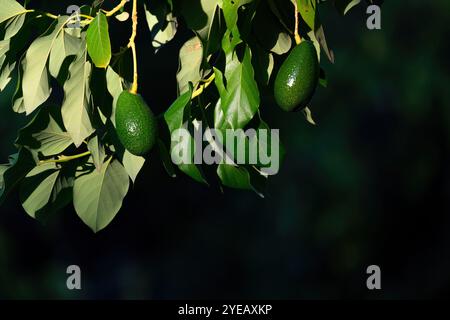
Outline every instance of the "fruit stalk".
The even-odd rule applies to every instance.
[[[298,31],[299,27],[299,14],[297,0],[294,0],[295,22],[295,26],[294,33],[295,41],[297,45],[301,43],[301,38]]]
[[[137,33],[137,25],[138,21],[137,10],[137,0],[133,0],[132,19],[132,34],[129,41],[128,46],[132,50],[133,60],[133,66],[134,72],[133,83],[131,89],[130,88],[130,93],[136,94],[138,90],[138,75],[137,56],[136,49],[135,40]]]

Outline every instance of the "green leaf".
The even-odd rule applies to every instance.
[[[112,113],[110,118],[113,124],[115,125],[115,116],[116,104],[119,96],[122,92],[124,90],[123,83],[123,79],[109,66],[107,69],[106,75],[107,87],[108,91],[113,98],[113,100]]]
[[[258,46],[255,46],[253,51],[252,64],[254,68],[255,72],[255,78],[259,84],[267,86],[269,83],[274,67],[274,58],[272,53],[264,51],[263,49]]]
[[[179,96],[164,114],[164,118],[169,128],[170,132],[172,132],[182,127],[184,122],[184,117],[185,109],[188,105],[191,100],[192,90],[190,90]]]
[[[46,105],[45,108],[42,108],[37,111],[26,125],[20,129],[19,128],[18,136],[15,142],[15,145],[20,146],[24,146],[30,149],[39,149],[41,146],[41,142],[36,139],[33,135],[37,134],[45,130],[49,126],[50,122],[50,114],[53,115],[53,121],[58,115],[59,110],[60,112],[60,107],[55,105]]]
[[[158,140],[158,148],[160,157],[164,167],[168,175],[173,178],[176,177],[176,173],[169,152],[166,147],[164,143],[159,138]]]
[[[123,12],[114,16],[118,21],[123,22],[127,21],[129,19],[130,15],[128,12],[124,11]]]
[[[308,123],[313,124],[311,125],[316,125],[316,123],[313,118],[311,110],[307,107],[305,107],[302,111]]]
[[[87,61],[87,53],[85,48],[84,50],[80,52],[75,61],[73,61],[69,68],[69,72],[70,76],[64,85],[64,91],[65,95],[61,111],[65,127],[69,133],[76,147],[80,146],[86,138],[90,136],[94,131],[89,115],[90,101],[91,101],[89,83],[91,72],[91,65],[89,61]]]
[[[211,17],[210,25],[206,27],[208,31],[206,40],[203,42],[205,47],[204,52],[205,56],[211,57],[211,54],[215,53],[216,51],[220,49],[220,43],[223,36],[223,29],[224,24],[221,10],[219,6],[217,6],[212,14],[212,19]]]
[[[36,212],[41,209],[49,202],[52,192],[60,172],[54,163],[41,165],[36,167],[27,174],[22,184],[20,194],[22,205],[25,210],[31,217],[36,218]]]
[[[322,25],[316,29],[316,30],[314,34],[314,40],[318,42],[323,49],[328,58],[331,63],[335,63],[334,55],[333,51],[329,49],[326,40],[324,30]],[[320,49],[318,50],[319,54],[319,62],[320,60]]]
[[[88,52],[95,66],[99,68],[105,68],[108,66],[111,59],[111,45],[109,33],[109,28],[107,19],[105,15],[100,11],[95,18],[90,24],[86,36]]]
[[[6,26],[5,25],[6,30],[4,35],[4,39],[0,41],[0,92],[3,91],[10,82],[12,78],[11,75],[16,65],[16,60],[11,61],[11,57],[7,60],[7,53],[10,49],[12,38],[19,32],[23,25],[25,20],[25,14],[21,14],[7,21]]]
[[[219,164],[217,170],[217,174],[221,181],[224,186],[237,189],[252,190],[256,193],[261,197],[264,198],[262,186],[266,178],[261,177],[260,174],[254,172],[254,170],[250,173],[249,169],[245,167],[239,166],[235,166],[227,164]]]
[[[238,9],[240,5],[240,0],[223,0],[222,3],[222,8],[227,27],[230,30],[234,29],[237,24],[238,18]]]
[[[156,52],[163,46],[174,38],[176,34],[178,25],[177,19],[173,16],[171,12],[166,14],[163,21],[159,21],[157,16],[152,14],[144,3],[145,10],[147,23],[151,34],[152,45],[156,50]]]
[[[242,6],[253,1],[254,0],[222,0],[222,8],[227,27],[229,30],[233,30],[234,35],[236,36],[239,34],[234,32],[238,31],[237,30],[236,25],[237,25],[238,17],[238,9]]]
[[[145,162],[145,158],[144,157],[136,156],[130,153],[129,151],[125,150],[122,160],[122,163],[126,171],[133,182],[134,183]]]
[[[93,170],[89,172],[80,173],[75,180],[74,184],[73,195],[74,206],[77,213],[84,223],[90,227],[94,232],[98,232],[107,226],[113,219],[122,206],[122,202],[126,195],[129,187],[129,178],[126,171],[119,161],[111,159],[104,163],[101,171]]]
[[[49,156],[56,155],[61,153],[65,150],[72,144],[72,140],[70,135],[62,130],[53,118],[50,115],[48,125],[44,130],[32,135],[36,140],[40,142],[39,151],[45,156]]]
[[[217,174],[221,181],[224,186],[237,189],[252,190],[260,196],[260,197],[264,198],[263,189],[262,185],[265,183],[266,179],[252,169],[246,167],[229,165],[227,164],[220,164],[217,169]]]
[[[178,129],[183,128],[187,129],[184,124],[186,108],[189,104],[191,100],[192,92],[192,86],[189,91],[178,97],[178,98],[170,107],[165,113],[164,116],[166,122],[171,133]],[[178,165],[181,171],[188,175],[195,180],[199,182],[206,183],[198,167],[194,164],[195,146],[194,141],[190,134],[189,139],[182,141],[188,146],[194,146],[190,148],[184,148],[190,150],[191,155],[188,155],[190,163],[182,163]],[[172,140],[170,151],[171,154],[175,144]]]
[[[66,32],[60,32],[56,39],[51,51],[49,61],[49,70],[51,75],[55,78],[57,78],[60,71],[62,65],[65,59],[70,56],[75,55],[79,52],[82,42],[79,38],[72,36]]]
[[[8,39],[6,40],[0,40],[0,56],[5,56],[8,51],[9,51],[10,47],[10,40]],[[1,63],[0,65],[1,67]]]
[[[4,190],[3,189],[5,185],[4,181],[4,177],[3,176],[5,172],[9,167],[6,165],[0,165],[0,190]]]
[[[174,4],[180,7],[177,7],[177,11],[182,14],[184,18],[189,29],[194,30],[200,38],[205,44],[209,42],[208,36],[209,36],[211,27],[213,22],[216,9],[222,2],[222,0],[180,0]]]
[[[101,171],[104,162],[106,157],[106,154],[105,149],[103,145],[99,139],[97,135],[91,139],[89,141],[87,145],[88,149],[91,153],[93,162],[95,166],[98,171]]]
[[[219,164],[217,170],[217,174],[221,180],[223,185],[228,187],[240,189],[251,189],[250,178],[248,171],[244,168],[227,164]]]
[[[0,23],[2,23],[7,20],[21,14],[25,13],[26,9],[16,1],[14,0],[0,0]]]
[[[6,64],[1,71],[0,76],[0,92],[3,91],[10,82],[12,78],[11,79],[11,74],[15,67],[16,63],[14,62],[10,63],[12,64]],[[2,64],[2,58],[4,58],[5,57],[0,57],[0,67]]]
[[[259,107],[260,101],[259,90],[256,82],[254,78],[254,72],[251,60],[251,55],[250,48],[246,47],[243,60],[241,63],[235,54],[232,63],[227,64],[227,68],[225,74],[227,82],[226,89],[220,82],[221,77],[217,77],[218,70],[216,68],[216,85],[218,88],[221,100],[221,107],[223,111],[225,121],[223,129],[229,128],[234,129],[242,128],[253,118]]]
[[[293,1],[297,1],[298,7],[299,12],[302,18],[310,28],[311,30],[315,30],[316,14],[316,0],[291,0]]]
[[[74,179],[73,172],[69,172],[67,177],[64,168],[62,168],[57,178],[55,183],[49,200],[47,204],[39,210],[35,212],[35,218],[42,221],[49,217],[49,215],[53,214],[62,209],[69,204],[72,200]]]
[[[279,55],[287,53],[292,48],[292,40],[290,35],[284,28],[270,8],[269,4],[265,1],[258,6],[252,26],[256,38],[261,46],[265,49]]]
[[[3,170],[2,178],[3,182],[0,186],[0,205],[3,203],[6,197],[13,189],[26,175],[30,170],[36,166],[36,162],[35,162],[31,153],[26,148],[21,148],[18,153],[10,157],[10,163],[6,166],[9,167],[5,170],[3,165],[2,171]]]
[[[272,48],[268,49],[272,52],[279,55],[282,55],[288,52],[289,52],[292,47],[292,40],[290,36],[285,32],[279,32],[278,35],[277,39],[275,43]]]
[[[58,36],[68,19],[67,17],[60,17],[52,33],[46,36],[41,37],[35,40],[30,46],[26,53],[26,56],[24,60],[24,71],[22,85],[24,107],[27,114],[31,114],[35,109],[49,98],[51,91],[48,76],[47,65],[47,61]]]
[[[189,90],[189,81],[195,86],[201,79],[201,66],[203,58],[203,46],[201,41],[198,37],[194,37],[185,43],[180,50],[179,57],[179,67],[177,75],[178,88],[179,94],[182,94]]]
[[[20,30],[24,24],[25,20],[26,14],[21,14],[17,16],[16,16],[8,21],[6,25],[6,31],[4,36],[4,40],[10,39],[14,37]]]
[[[24,113],[26,112],[24,102],[22,91],[22,87],[23,71],[25,68],[25,63],[24,59],[20,58],[18,68],[17,75],[17,81],[15,90],[12,99],[12,103],[13,111],[17,113]]]
[[[316,49],[317,54],[318,58],[319,63],[321,59],[321,45],[319,41],[316,37],[316,35],[314,31],[309,31],[308,34],[308,36],[313,43]]]
[[[344,15],[355,6],[359,4],[362,1],[360,0],[334,0],[334,4],[335,6],[342,15]]]
[[[218,99],[218,100],[214,108],[214,128],[219,129],[223,128],[225,127],[224,122],[225,124],[224,114],[221,105],[221,99]],[[218,70],[214,68],[214,69],[216,76],[215,81],[216,79],[216,85],[217,87],[220,82],[223,86],[223,77],[222,73]],[[220,93],[220,88],[219,91]]]

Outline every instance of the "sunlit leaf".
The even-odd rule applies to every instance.
[[[252,119],[259,107],[260,101],[259,91],[254,76],[254,71],[251,62],[251,55],[250,48],[247,47],[245,51],[243,61],[240,63],[236,55],[233,61],[235,64],[231,71],[226,70],[226,87],[224,90],[223,85],[218,85],[219,92],[221,99],[221,107],[223,111],[225,120],[225,126],[232,129],[242,128]],[[216,75],[216,86],[218,83],[218,79]]]
[[[125,150],[122,160],[122,163],[126,171],[133,182],[135,182],[135,181],[145,162],[145,158],[144,157],[136,156],[130,153],[129,151]]]
[[[35,218],[35,213],[46,205],[49,201],[59,174],[60,172],[54,163],[41,165],[36,167],[27,174],[22,184],[21,191],[20,193],[22,205],[25,210],[31,217]]]
[[[129,178],[126,171],[119,161],[109,159],[102,167],[102,171],[93,170],[89,172],[80,172],[74,182],[73,196],[74,206],[77,213],[84,223],[90,227],[95,233],[106,227],[113,219],[121,207],[129,187]]]
[[[25,8],[15,0],[0,0],[0,9],[1,7],[0,14],[0,23],[2,23],[7,20],[21,14],[25,13]]]
[[[184,121],[185,114],[185,110],[191,100],[192,90],[191,89],[179,97],[170,107],[165,113],[164,116],[166,122],[171,133],[178,129],[182,128],[186,129]],[[180,169],[182,171],[198,182],[205,182],[205,181],[199,169],[194,163],[195,145],[194,145],[192,136],[189,136],[189,139],[184,139],[184,143],[185,143],[194,147],[189,148],[192,153],[188,156],[192,163],[182,163],[178,166]],[[173,147],[173,143],[171,146],[171,154]]]
[[[362,0],[333,0],[336,8],[337,8],[339,12],[343,15],[347,14],[354,6],[358,5],[361,1]]]
[[[2,178],[3,182],[0,186],[0,205],[3,203],[6,197],[14,188],[26,175],[31,169],[35,167],[36,163],[33,158],[31,152],[24,148],[21,148],[18,153],[10,157],[10,161],[5,170],[4,165],[2,169],[3,171]]]
[[[107,87],[108,91],[113,98],[113,102],[111,118],[110,118],[113,124],[115,125],[115,114],[117,99],[124,89],[123,84],[123,79],[110,67],[108,67],[107,70],[106,75]]]
[[[147,23],[151,33],[152,46],[157,50],[173,39],[177,31],[178,23],[176,18],[169,12],[165,17],[164,21],[159,21],[157,16],[152,14],[148,9],[146,5],[144,5],[145,9]]]
[[[95,166],[98,171],[101,171],[104,162],[106,157],[106,154],[105,149],[103,145],[99,139],[97,135],[91,139],[89,141],[87,145],[88,149],[91,153],[92,159]]]
[[[109,28],[107,19],[105,15],[100,11],[95,18],[90,24],[86,36],[87,46],[88,52],[95,66],[99,68],[105,68],[108,66],[111,59],[111,43],[109,33]]]
[[[177,75],[178,87],[179,93],[182,94],[189,90],[189,81],[195,85],[201,80],[201,67],[203,56],[203,47],[202,43],[198,37],[194,37],[185,43],[180,50],[179,57],[179,67]]]
[[[27,51],[24,63],[24,70],[22,86],[24,105],[27,115],[31,113],[39,106],[49,98],[51,91],[48,76],[47,61],[58,36],[67,21],[68,17],[61,17],[53,30],[49,35],[38,38],[32,43]]]
[[[89,80],[91,72],[91,65],[89,61],[87,61],[87,51],[84,49],[71,64],[69,68],[69,77],[64,85],[64,92],[65,96],[61,111],[64,124],[74,143],[77,147],[81,145],[85,139],[91,135],[94,131],[89,115],[90,102],[91,98],[90,97]]]
[[[81,48],[82,40],[72,36],[66,32],[60,32],[56,39],[51,51],[49,61],[49,70],[51,75],[56,79],[60,71],[62,65],[66,57],[77,54]]]
[[[62,130],[53,118],[50,115],[48,126],[43,130],[37,133],[33,134],[33,138],[40,142],[40,146],[39,151],[45,156],[57,155],[65,150],[72,144],[72,140],[70,135]]]

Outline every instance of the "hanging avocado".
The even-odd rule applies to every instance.
[[[282,65],[275,80],[274,89],[274,96],[276,101],[280,108],[286,111],[292,111],[302,109],[309,103],[314,93],[318,83],[320,69],[316,49],[311,41],[304,40],[294,48]]]
[[[115,118],[117,134],[124,147],[131,153],[138,156],[142,156],[151,150],[156,141],[157,135],[157,122],[155,117],[150,109],[140,95],[131,93],[127,91],[123,91],[120,95],[117,102]]]

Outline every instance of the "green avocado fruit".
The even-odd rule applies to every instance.
[[[117,101],[115,118],[117,134],[124,147],[131,153],[138,156],[144,155],[151,150],[155,143],[157,138],[157,122],[153,113],[140,95],[131,93],[127,91],[123,91],[120,95]]]
[[[286,111],[293,111],[303,109],[310,101],[318,84],[320,69],[316,50],[313,43],[307,40],[304,40],[293,49],[281,66],[276,78],[274,86],[274,95],[276,102],[280,108]]]

